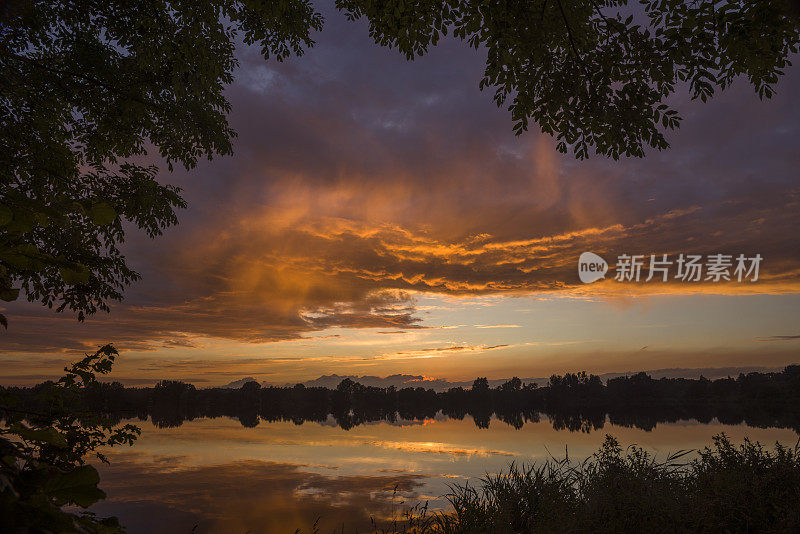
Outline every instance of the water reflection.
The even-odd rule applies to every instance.
[[[584,423],[588,432],[559,432],[560,423],[545,416],[526,422],[518,429],[493,417],[488,422],[489,431],[478,427],[470,416],[460,419],[439,415],[416,421],[371,422],[346,431],[331,417],[319,423],[263,422],[249,429],[233,418],[200,418],[172,428],[161,428],[149,420],[141,424],[143,435],[133,449],[112,451],[111,465],[101,468],[102,486],[110,497],[93,509],[100,514],[117,515],[130,532],[190,532],[196,524],[198,532],[294,532],[297,527],[308,533],[318,517],[321,532],[329,532],[345,523],[345,532],[368,531],[371,515],[380,526],[392,520],[404,507],[419,501],[430,501],[432,508],[447,506],[441,496],[448,491],[448,484],[500,471],[511,461],[530,461],[568,453],[573,459],[589,456],[609,432],[625,444],[635,443],[662,455],[678,449],[694,449],[708,444],[713,433],[725,432],[736,442],[747,436],[765,443],[795,444],[798,435],[792,430],[723,424],[715,419],[706,424],[691,419],[659,424],[648,430],[604,420],[601,432]]]
[[[97,507],[99,512],[113,514],[121,518],[130,532],[190,532],[196,524],[200,532],[293,532],[297,528],[309,529],[317,517],[327,531],[341,520],[364,530],[370,523],[370,514],[377,514],[379,522],[390,518],[394,494],[415,498],[423,484],[421,475],[405,474],[348,475],[332,476],[313,472],[311,465],[274,462],[250,459],[210,465],[183,465],[176,457],[158,457],[147,459],[135,454],[114,457],[114,465],[102,473],[104,485],[112,496],[109,502]]]

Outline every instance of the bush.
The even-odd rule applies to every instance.
[[[631,446],[625,451],[611,435],[592,457],[583,462],[551,459],[538,465],[519,466],[512,464],[505,473],[487,476],[474,486],[468,484],[452,486],[448,499],[453,509],[448,512],[428,512],[427,506],[410,510],[403,525],[387,532],[414,532],[430,534],[481,533],[493,534],[570,532],[583,533],[762,532],[800,532],[800,447],[788,448],[777,444],[773,452],[748,440],[737,447],[722,433],[714,438],[713,446],[701,450],[695,460],[687,460],[688,451],[680,451],[661,461],[639,447]]]
[[[91,512],[74,513],[70,508],[87,508],[106,496],[98,487],[99,475],[94,467],[86,463],[86,458],[92,454],[105,463],[107,459],[99,450],[114,445],[132,445],[141,432],[131,424],[120,425],[96,413],[82,413],[79,402],[87,393],[100,387],[96,375],[109,373],[118,352],[113,346],[107,345],[64,370],[66,375],[54,383],[46,383],[37,390],[37,403],[41,411],[26,410],[12,391],[4,391],[0,397],[0,532],[73,532],[91,534],[110,534],[124,531],[115,518],[98,518]]]

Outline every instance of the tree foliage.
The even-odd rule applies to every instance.
[[[0,528],[3,532],[22,531],[45,532],[117,532],[121,530],[115,518],[99,519],[90,513],[77,514],[63,510],[64,506],[88,507],[106,496],[98,487],[99,474],[93,466],[86,464],[86,457],[93,454],[103,462],[108,461],[99,448],[125,444],[132,445],[140,433],[138,427],[129,424],[116,425],[100,414],[78,411],[76,406],[87,393],[100,387],[95,375],[109,373],[118,351],[108,344],[68,368],[64,377],[39,389],[36,401],[39,411],[33,411],[22,406],[20,400],[9,391],[4,391],[0,403],[0,416],[3,422],[0,426]]]
[[[140,276],[127,265],[119,247],[125,236],[126,221],[153,237],[177,221],[174,210],[185,206],[178,188],[158,183],[156,167],[141,164],[143,154],[155,150],[172,170],[174,162],[191,169],[200,158],[231,153],[232,130],[226,120],[230,107],[223,94],[224,85],[231,84],[236,36],[259,46],[263,55],[281,60],[311,45],[310,31],[321,28],[322,19],[305,0],[259,3],[255,2],[63,1],[21,0],[0,5],[0,300],[15,301],[21,288],[29,300],[77,312],[79,320],[99,310],[109,311],[109,301],[122,299],[122,289]]]
[[[423,55],[448,32],[487,53],[487,60],[480,86],[494,88],[494,102],[509,109],[518,135],[534,122],[545,132],[557,138],[559,152],[573,151],[580,160],[589,156],[591,150],[610,157],[643,156],[647,147],[661,150],[669,147],[664,132],[679,127],[680,117],[667,99],[677,91],[686,88],[693,99],[708,100],[716,91],[726,89],[738,75],[746,76],[760,98],[771,98],[783,69],[790,65],[789,55],[797,52],[800,31],[797,4],[794,0],[640,0],[629,6],[627,0],[534,0],[523,2],[488,2],[465,0],[336,0],[336,5],[352,19],[367,18],[370,34],[378,44],[395,47],[409,59]]]

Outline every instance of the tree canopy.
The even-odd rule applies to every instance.
[[[642,157],[647,147],[660,150],[670,147],[663,133],[679,126],[680,117],[667,101],[671,95],[685,87],[693,99],[707,100],[718,90],[725,90],[739,74],[747,78],[761,99],[771,97],[792,53],[797,53],[800,31],[798,2],[791,0],[640,0],[629,5],[628,0],[535,0],[523,2],[483,2],[464,0],[336,0],[336,5],[352,20],[364,17],[369,21],[369,32],[377,43],[396,48],[410,59],[424,54],[449,32],[476,48],[486,49],[487,60],[480,88],[493,87],[496,105],[509,107],[517,134],[528,129],[531,121],[558,140],[558,151],[567,152],[570,148],[579,160],[588,157],[591,151],[617,159],[620,155]]]
[[[36,0],[5,3],[0,13],[0,299],[15,300],[21,288],[29,300],[77,312],[79,320],[99,310],[109,311],[108,301],[122,299],[121,289],[140,276],[127,265],[118,245],[124,240],[124,220],[154,237],[177,220],[174,210],[185,206],[177,188],[157,182],[158,168],[136,161],[149,150],[157,151],[171,169],[174,162],[191,169],[201,157],[230,154],[233,132],[226,119],[230,106],[223,95],[224,86],[232,82],[236,36],[259,46],[265,58],[283,59],[311,45],[310,33],[321,28],[322,19],[305,0],[291,0],[278,3],[121,1],[97,2],[85,0],[54,2]]]
[[[265,58],[279,61],[313,46],[312,32],[322,30],[323,18],[308,0],[269,2],[169,1],[15,0],[0,6],[0,299],[10,301],[23,291],[26,298],[60,310],[73,310],[80,320],[122,298],[122,288],[138,278],[120,251],[127,222],[153,237],[177,222],[175,210],[185,206],[178,188],[158,182],[158,168],[141,163],[148,151],[158,153],[171,170],[175,163],[191,169],[202,158],[231,154],[234,132],[226,121],[230,106],[222,91],[232,80],[237,39],[259,47]],[[494,102],[510,110],[515,133],[526,131],[532,122],[558,140],[557,149],[585,159],[592,151],[609,157],[643,156],[647,148],[667,149],[666,131],[678,127],[681,118],[668,99],[680,89],[703,101],[729,86],[739,74],[747,78],[760,98],[770,98],[800,39],[796,1],[643,0],[629,7],[626,0],[533,0],[525,2],[480,2],[465,0],[336,0],[336,7],[352,20],[366,18],[372,38],[381,45],[396,48],[409,59],[422,55],[449,33],[488,53],[481,88],[494,88]]]

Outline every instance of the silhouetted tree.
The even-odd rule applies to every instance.
[[[477,393],[484,393],[489,391],[489,386],[487,377],[479,377],[474,380],[472,387],[472,392]]]
[[[500,391],[518,391],[522,388],[522,383],[520,379],[516,376],[511,379],[500,386]]]
[[[281,60],[312,45],[311,32],[321,29],[322,19],[306,0],[288,0],[280,3],[226,2],[192,3],[143,1],[134,3],[113,2],[26,0],[0,4],[0,262],[0,299],[15,300],[21,287],[29,300],[77,312],[79,321],[99,310],[108,311],[110,300],[120,300],[122,288],[139,277],[127,264],[117,245],[124,240],[125,220],[153,237],[177,221],[173,209],[185,206],[177,188],[158,184],[156,167],[138,164],[136,158],[152,146],[171,168],[177,163],[192,169],[200,158],[231,153],[232,130],[226,121],[230,107],[222,93],[237,63],[233,50],[236,38],[259,46],[263,55]]]

